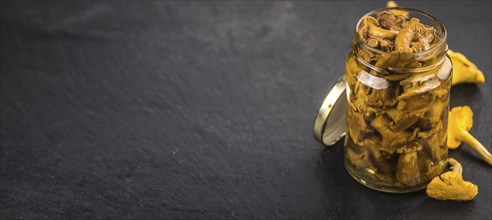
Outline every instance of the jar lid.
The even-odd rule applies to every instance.
[[[345,74],[343,74],[329,92],[326,96],[317,113],[314,124],[314,138],[326,146],[330,146],[333,145],[345,135],[346,130],[347,126],[346,117],[346,104],[347,102],[345,90],[346,88],[346,83]]]

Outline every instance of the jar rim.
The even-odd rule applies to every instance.
[[[372,14],[376,14],[376,13],[385,11],[393,9],[401,10],[410,12],[414,12],[420,14],[429,18],[437,23],[442,32],[442,36],[437,44],[428,50],[415,53],[412,53],[416,56],[421,57],[427,56],[426,55],[434,53],[441,48],[446,41],[447,37],[447,32],[445,27],[443,23],[438,19],[429,13],[418,9],[403,7],[393,7],[389,8],[382,8],[371,11],[362,16],[356,24],[354,31],[357,41],[366,49],[374,53],[381,54],[388,53],[392,52],[387,52],[377,49],[370,47],[366,44],[364,42],[360,37],[358,33],[360,25],[364,18]],[[443,50],[447,51],[447,47]]]

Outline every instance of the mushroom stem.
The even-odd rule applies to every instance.
[[[450,167],[450,171],[455,172],[461,174],[462,174],[462,170],[463,170],[462,166],[458,161],[453,158],[448,158],[448,163]]]
[[[371,36],[386,39],[395,39],[395,38],[399,32],[398,31],[388,30],[381,28],[380,28],[375,25],[371,23],[369,24],[368,25],[368,31]]]
[[[492,156],[490,152],[476,139],[465,129],[461,128],[460,131],[460,139],[473,149],[485,162],[492,166]]]
[[[415,34],[411,29],[402,29],[396,37],[395,42],[395,50],[399,52],[403,52],[408,53],[413,52],[410,48],[410,44]]]

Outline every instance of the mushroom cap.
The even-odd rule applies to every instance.
[[[389,7],[387,8],[392,7],[398,7],[397,3],[394,1],[388,1],[386,5],[386,7]]]
[[[478,187],[472,183],[464,180],[463,179],[461,174],[456,172],[448,171],[436,177],[428,184],[426,192],[429,197],[440,200],[454,200],[461,201],[472,200],[478,193]]]
[[[463,83],[471,83],[480,84],[485,82],[485,78],[483,72],[473,63],[469,60],[461,53],[452,51],[453,50],[448,50],[447,54],[449,55],[452,61],[453,68],[453,72],[452,85]]]
[[[448,148],[453,149],[457,148],[461,143],[461,135],[462,129],[465,129],[467,133],[473,126],[473,112],[469,106],[459,106],[451,109],[448,116],[448,135],[447,142]]]

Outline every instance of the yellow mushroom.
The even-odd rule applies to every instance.
[[[453,72],[452,85],[463,83],[471,83],[480,84],[486,82],[483,73],[479,70],[477,66],[467,59],[463,54],[450,50],[449,49],[447,53],[452,60],[453,66]]]
[[[418,142],[414,141],[405,145],[397,150],[400,154],[395,172],[395,176],[398,182],[402,183],[408,186],[415,186],[419,184],[421,180],[419,175],[418,156],[418,152],[423,151],[423,146]]]
[[[472,128],[473,122],[473,112],[469,106],[458,106],[460,107],[455,107],[449,112],[448,119],[448,135],[447,144],[449,149],[456,149],[460,145],[462,141],[472,148],[482,159],[490,165],[492,165],[492,156],[488,150],[477,140],[468,132]]]
[[[410,48],[410,44],[413,39],[415,35],[415,33],[410,29],[404,29],[400,31],[395,40],[395,51],[397,51],[401,53],[413,53],[414,51]]]
[[[416,128],[413,132],[405,130],[400,132],[396,132],[391,130],[390,123],[391,121],[382,115],[375,117],[369,124],[382,136],[382,140],[381,144],[380,149],[389,153],[392,154],[400,147],[409,143],[415,139],[420,129]]]
[[[359,28],[358,34],[361,39],[365,39],[367,38],[367,34],[369,27],[369,25],[378,26],[379,26],[379,24],[377,20],[373,17],[371,16],[367,16],[363,18]]]
[[[463,170],[462,166],[456,159],[452,158],[448,158],[448,163],[450,167],[449,170],[456,173],[462,174]]]
[[[368,32],[370,36],[375,37],[386,39],[395,39],[395,38],[399,32],[397,31],[391,30],[387,30],[379,27],[372,23],[369,23],[368,26]]]
[[[399,15],[404,17],[407,18],[408,18],[409,14],[407,11],[398,10],[394,9],[396,10],[391,10],[392,13],[397,16]],[[386,5],[387,9],[388,8],[398,7],[397,3],[394,1],[388,1]]]
[[[394,1],[388,1],[386,5],[387,8],[398,7],[397,3]]]
[[[366,44],[370,47],[375,48],[377,48],[378,47],[380,43],[378,42],[382,41],[376,38],[372,38],[372,37],[368,39]]]
[[[401,24],[405,18],[401,19],[400,19],[391,12],[388,9],[387,11],[383,11],[379,13],[378,14],[378,22],[380,23],[380,27],[384,28],[385,29],[397,31],[401,30]]]
[[[450,171],[444,173],[434,178],[428,185],[426,191],[427,195],[432,198],[439,200],[448,200],[463,201],[472,200],[478,193],[478,187],[472,183],[464,180],[462,177],[462,168],[460,163],[453,158],[449,158],[448,161],[449,165],[451,165]]]

